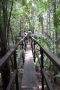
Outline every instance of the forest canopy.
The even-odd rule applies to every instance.
[[[40,38],[40,43],[44,45],[44,43],[47,47],[48,48],[53,52],[57,54],[59,57],[60,53],[60,0],[52,0],[54,1],[50,0],[7,0],[9,1],[4,0],[0,0],[0,32],[1,30],[4,35],[5,33],[4,37],[7,41],[8,47],[12,42],[14,43],[15,38],[19,33],[20,32],[26,31],[30,30],[36,34],[37,38]],[[6,35],[6,39],[5,37]]]

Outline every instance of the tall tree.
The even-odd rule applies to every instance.
[[[3,21],[1,31],[0,35],[1,33],[1,58],[6,54],[7,50],[7,23],[8,19],[7,8],[7,0],[2,0],[2,11],[3,11],[2,15]],[[10,73],[9,62],[7,60],[6,64],[5,64],[1,74],[2,74],[2,78],[3,90],[6,90],[6,88],[9,82],[10,78]]]

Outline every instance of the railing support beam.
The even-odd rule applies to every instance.
[[[26,38],[24,42],[25,44],[25,52],[26,50]]]
[[[35,40],[34,42],[34,63],[35,61]]]
[[[43,59],[44,57],[43,56],[43,52],[42,48],[40,48],[41,60],[41,69],[42,81],[42,90],[44,90],[44,78],[43,71],[42,71],[44,67],[44,63]]]
[[[23,65],[24,63],[24,45],[22,40],[22,53]]]
[[[16,79],[15,77],[16,85],[16,90],[19,90],[19,86],[18,79],[18,72],[17,66],[16,55],[16,50],[14,53],[14,69],[16,69],[17,70]]]

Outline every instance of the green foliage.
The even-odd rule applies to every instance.
[[[42,14],[47,10],[48,6],[48,2],[46,1],[35,0],[37,1],[35,2],[37,6],[39,11],[38,10],[39,14]]]
[[[14,39],[15,39],[15,37],[19,34],[20,30],[21,32],[31,30],[34,32],[37,31],[42,32],[42,29],[43,31],[43,35],[41,32],[41,35],[39,36],[34,37],[39,41],[40,44],[46,48],[47,48],[53,52],[55,52],[52,50],[56,50],[56,46],[55,48],[56,45],[55,43],[56,37],[56,32],[59,33],[60,33],[60,8],[57,3],[56,3],[58,7],[56,8],[56,12],[55,14],[53,8],[54,8],[52,4],[51,0],[50,1],[48,0],[14,0],[13,8],[11,17],[10,26],[11,27]],[[3,13],[1,5],[1,1],[0,4],[0,26],[3,27],[3,22],[4,24],[3,19]],[[12,0],[7,0],[7,3],[8,17],[10,12],[12,1]],[[48,57],[47,59],[45,55],[45,65],[48,69],[50,65],[50,62],[48,62]],[[37,62],[36,63],[38,67],[38,59],[39,55],[37,58]],[[47,33],[48,34],[45,34],[45,30]],[[59,48],[57,49],[58,51],[59,49]],[[55,23],[55,28],[54,26]],[[50,36],[49,34],[50,31]],[[50,14],[50,18],[49,16]],[[49,21],[50,19],[50,23]],[[11,35],[10,36],[11,38]],[[59,51],[58,52],[60,53]]]
[[[57,22],[56,20],[57,25],[60,25],[60,8],[59,6],[56,10],[56,14]]]

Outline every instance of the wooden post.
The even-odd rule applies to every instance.
[[[15,77],[16,85],[16,90],[19,90],[19,86],[18,79],[18,72],[17,66],[16,55],[16,50],[14,53],[14,69],[16,69],[17,70],[16,79]]]
[[[2,82],[3,90],[7,90],[6,89],[10,80],[10,72],[9,63],[7,62],[4,67],[4,68],[1,73],[2,77]]]
[[[22,53],[23,65],[24,63],[24,53],[23,44],[23,40],[22,43]]]
[[[26,50],[26,38],[25,40],[25,52]]]
[[[34,42],[34,63],[35,61],[35,40]]]
[[[33,51],[33,42],[31,38],[31,43],[32,53]]]
[[[43,70],[44,66],[43,62],[44,64],[43,57],[44,59],[43,55],[43,51],[41,47],[40,48],[41,59],[41,69],[42,81],[42,90],[44,90],[44,78],[42,70]]]

